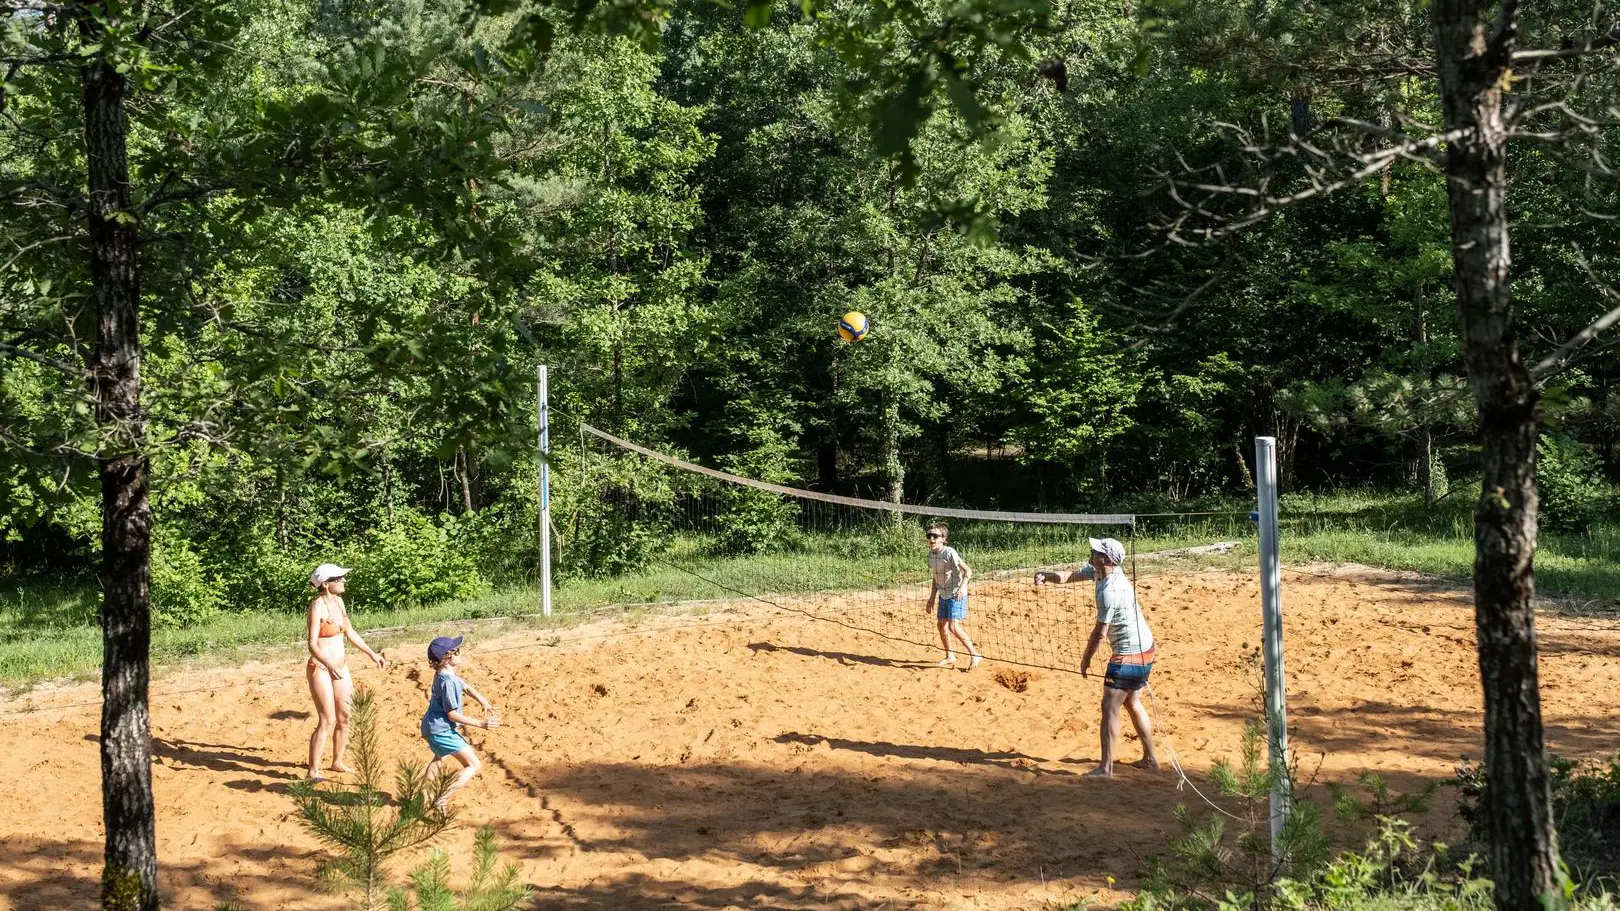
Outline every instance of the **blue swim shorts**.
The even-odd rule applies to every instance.
[[[967,616],[967,597],[953,598],[948,598],[941,596],[937,600],[937,616],[939,620],[965,620]]]
[[[1139,690],[1147,685],[1153,665],[1151,661],[1144,663],[1136,663],[1128,661],[1121,661],[1116,659],[1109,662],[1106,669],[1104,680],[1105,687],[1128,692]]]
[[[454,730],[424,735],[436,758],[442,758],[470,747],[469,743],[458,733]]]

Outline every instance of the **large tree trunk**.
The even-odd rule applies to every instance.
[[[105,838],[102,905],[108,911],[155,911],[158,907],[154,808],[151,784],[151,742],[147,699],[150,628],[149,595],[150,517],[147,484],[147,463],[143,453],[144,419],[140,406],[139,284],[136,258],[138,229],[131,203],[126,151],[125,76],[100,60],[82,69],[89,198],[88,222],[91,254],[92,297],[98,316],[96,343],[91,361],[96,419],[104,439],[99,468],[102,491],[102,623],[104,634],[101,746]],[[100,27],[86,19],[82,27],[92,42],[102,37]]]
[[[1509,234],[1504,202],[1506,129],[1502,111],[1502,86],[1511,66],[1516,0],[1488,6],[1480,0],[1434,0],[1433,12],[1445,128],[1458,136],[1447,147],[1446,170],[1452,220],[1452,243],[1464,354],[1479,409],[1484,481],[1476,512],[1475,601],[1479,659],[1484,693],[1487,785],[1484,809],[1497,908],[1525,911],[1539,907],[1539,899],[1558,895],[1557,849],[1540,710],[1533,608],[1537,502],[1534,469],[1538,395],[1518,354],[1511,312]],[[1494,8],[1496,25],[1486,11]]]

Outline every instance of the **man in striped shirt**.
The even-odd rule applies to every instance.
[[[1116,744],[1120,726],[1120,708],[1126,709],[1143,745],[1143,758],[1131,765],[1157,772],[1161,766],[1153,746],[1150,717],[1140,698],[1153,668],[1155,641],[1135,595],[1134,588],[1122,568],[1126,551],[1116,538],[1093,539],[1088,539],[1091,551],[1088,566],[1076,572],[1037,571],[1034,580],[1035,585],[1071,583],[1090,578],[1096,580],[1097,621],[1090,635],[1081,663],[1081,676],[1089,676],[1090,662],[1106,634],[1112,653],[1105,670],[1101,728],[1101,761],[1091,776],[1112,778]]]

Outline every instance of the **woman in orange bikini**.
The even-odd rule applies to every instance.
[[[345,586],[344,578],[350,570],[327,562],[316,569],[309,580],[319,593],[309,606],[307,619],[309,659],[306,664],[306,677],[318,716],[317,725],[310,738],[308,776],[311,781],[322,781],[320,762],[328,737],[333,739],[333,760],[329,770],[342,773],[350,771],[343,761],[349,735],[348,728],[353,687],[346,661],[344,640],[351,642],[380,667],[386,667],[386,658],[369,647],[349,622],[342,597]]]

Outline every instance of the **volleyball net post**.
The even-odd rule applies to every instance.
[[[1291,785],[1287,765],[1287,731],[1281,591],[1281,572],[1278,533],[1278,505],[1276,443],[1275,437],[1257,437],[1255,441],[1255,470],[1259,535],[1259,562],[1263,625],[1263,643],[1266,713],[1268,725],[1269,767],[1271,781],[1270,810],[1271,851],[1274,861],[1281,861],[1283,850],[1282,837],[1291,808]]]
[[[539,456],[538,479],[538,513],[540,548],[540,576],[541,612],[543,616],[550,617],[552,613],[552,567],[549,474],[549,426],[548,367],[540,364],[537,368],[537,409]]]

